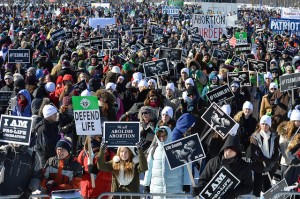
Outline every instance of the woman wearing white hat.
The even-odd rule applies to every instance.
[[[271,99],[276,89],[277,91],[278,87],[276,83],[272,82],[271,84],[270,82],[269,89],[269,93],[263,96],[261,103],[260,110],[260,117],[261,117],[266,114],[268,113],[272,113],[272,108],[273,102],[271,102]]]
[[[165,102],[166,105],[172,107],[174,111],[175,110],[177,109],[181,102],[176,93],[176,92],[175,88],[174,83],[168,83],[166,87],[166,91],[165,96],[166,97]]]
[[[261,192],[265,192],[271,188],[271,179],[269,179],[268,174],[272,178],[278,165],[279,157],[280,159],[279,146],[279,138],[276,132],[271,131],[272,120],[271,122],[271,117],[267,115],[263,115],[260,120],[260,125],[258,131],[254,132],[250,139],[251,145],[250,143],[251,151],[251,159],[252,161],[251,166],[254,173],[254,185],[253,194],[257,197],[259,197]]]

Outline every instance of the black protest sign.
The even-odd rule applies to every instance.
[[[283,92],[289,90],[295,89],[300,87],[300,73],[293,73],[295,74],[284,75],[279,77],[280,83],[280,91]]]
[[[138,122],[104,122],[104,139],[108,146],[109,147],[117,147],[121,146],[134,147],[140,140],[140,123]]]
[[[266,199],[272,199],[274,194],[281,192],[283,192],[285,187],[289,186],[288,185],[286,181],[286,179],[284,179],[282,180],[275,185],[263,194],[263,198]],[[277,195],[276,199],[284,199],[290,196],[291,195],[285,194],[281,194],[283,195]]]
[[[230,53],[229,51],[223,51],[219,49],[215,49],[213,52],[212,57],[215,57],[219,59],[220,60],[227,60]]]
[[[234,95],[228,85],[227,84],[222,86],[221,86],[207,93],[206,96],[207,98],[210,102],[211,103],[213,102],[218,103],[222,102],[231,98],[235,96]]]
[[[102,41],[103,37],[92,37],[94,38],[90,38],[89,41],[91,47],[99,47],[99,49],[102,49]]]
[[[144,35],[144,28],[142,27],[134,27],[132,28],[131,29],[131,33],[135,35]]]
[[[11,143],[15,143],[25,145],[29,145],[30,141],[31,132],[32,126],[32,118],[28,117],[23,117],[6,115],[2,115],[1,118],[0,137],[0,141],[2,142]]]
[[[153,26],[151,30],[151,32],[152,34],[161,35],[163,34],[163,28],[159,28],[155,26]]]
[[[245,44],[243,45],[236,45],[235,48],[235,55],[246,54],[251,54],[251,44]]]
[[[10,91],[0,91],[0,106],[8,106],[9,101],[10,101],[12,93],[14,92]]]
[[[240,63],[240,67],[241,69],[243,65],[247,64],[248,63],[244,60],[236,56],[233,56],[230,62],[230,65],[233,66],[234,66],[234,63],[239,62]]]
[[[234,127],[235,127],[236,123],[230,116],[223,112],[221,108],[215,103],[212,103],[211,105],[202,116],[201,118],[213,129],[224,139]]]
[[[180,62],[181,62],[182,50],[183,49],[169,48],[160,48],[159,53],[159,59],[163,59],[165,58],[169,60],[167,61]]]
[[[140,50],[141,49],[148,48],[145,44],[140,41],[138,41],[135,46]]]
[[[145,62],[144,61],[143,66],[145,77],[153,77],[160,76],[164,75],[169,74],[169,68],[168,64],[167,59],[160,59],[155,61]]]
[[[28,49],[9,49],[8,52],[8,63],[30,63],[30,50]]]
[[[241,181],[237,178],[229,171],[224,167],[221,167],[221,168],[214,176],[202,191],[200,194],[201,198],[206,199],[214,199],[221,198],[221,196],[225,194],[229,189],[233,189],[238,186],[238,185],[240,182]]]
[[[126,31],[130,30],[130,25],[126,24],[123,24],[122,27],[122,31]]]
[[[51,38],[53,42],[58,41],[62,39],[67,37],[67,35],[64,29],[60,29],[55,31],[51,33],[50,34]]]
[[[206,157],[205,153],[204,151],[198,134],[194,134],[189,136],[175,141],[168,144],[164,145],[164,151],[169,164],[171,170],[178,168],[204,158]]]
[[[65,38],[69,39],[72,39],[73,37],[73,32],[71,31],[67,31],[66,33],[67,37]]]
[[[251,59],[247,59],[248,65],[248,70],[251,71],[263,72],[267,72],[267,62],[258,60]]]
[[[119,48],[119,40],[116,38],[106,38],[104,39],[103,37],[102,42],[103,40],[102,46],[102,50],[118,50]]]
[[[267,50],[270,51],[270,50],[275,48],[274,42],[272,41],[268,41],[267,46]]]
[[[83,47],[89,48],[90,46],[90,40],[88,39],[84,40],[81,40],[79,41],[80,45],[85,46]]]
[[[241,87],[246,86],[251,86],[250,76],[249,71],[245,72],[247,71],[243,71],[239,72],[228,72],[227,75],[228,85],[232,85],[230,84],[235,81],[238,82],[239,82]]]
[[[200,35],[192,35],[191,43],[192,42],[193,43],[197,43],[197,44],[201,42],[204,42],[204,40],[202,36]]]
[[[285,50],[287,51],[288,55],[293,56],[294,56],[298,53],[298,49],[294,47],[290,46],[287,46]]]
[[[189,32],[193,35],[194,34],[198,34],[199,32],[199,27],[194,27],[190,28]]]

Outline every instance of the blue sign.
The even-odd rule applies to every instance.
[[[117,147],[121,146],[132,147],[136,146],[136,143],[140,141],[140,123],[138,122],[104,122],[104,139],[108,146],[111,147]]]
[[[283,34],[286,29],[290,32],[288,33],[291,34],[295,33],[297,37],[299,37],[300,39],[300,20],[298,19],[294,19],[276,18],[270,18],[270,23],[269,28],[274,32],[272,33],[279,34]]]

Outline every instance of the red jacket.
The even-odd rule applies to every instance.
[[[91,181],[91,176],[88,172],[88,156],[84,150],[82,150],[79,155],[78,157],[78,161],[83,167],[83,175],[82,175],[80,187],[81,195],[85,197],[97,197],[102,193],[107,192],[111,192],[111,187],[112,177],[111,172],[107,172],[99,171],[97,175],[96,177],[95,175],[95,188],[92,188]],[[112,151],[106,150],[106,157],[110,160],[114,157],[114,153]],[[93,159],[93,163],[96,167],[98,158],[97,153],[99,152],[96,152]]]

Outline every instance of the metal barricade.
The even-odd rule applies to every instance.
[[[279,196],[283,195],[285,199],[286,197],[295,198],[296,196],[300,196],[300,193],[298,192],[289,192],[283,191],[281,192],[275,193],[272,197],[272,199],[276,199],[280,197]]]
[[[162,193],[133,193],[115,192],[106,192],[99,195],[97,199],[101,199],[114,196],[120,197],[120,199],[126,198],[127,199],[133,199],[133,197],[138,197],[146,199],[151,198],[156,196],[159,197],[163,197],[171,199],[175,198],[180,199],[190,199],[195,198],[190,194],[180,194]]]
[[[49,198],[49,195],[45,194],[40,194],[36,195],[32,195],[28,198],[32,199],[36,199]],[[0,199],[16,199],[20,197],[20,195],[7,195],[3,196],[0,196]]]

